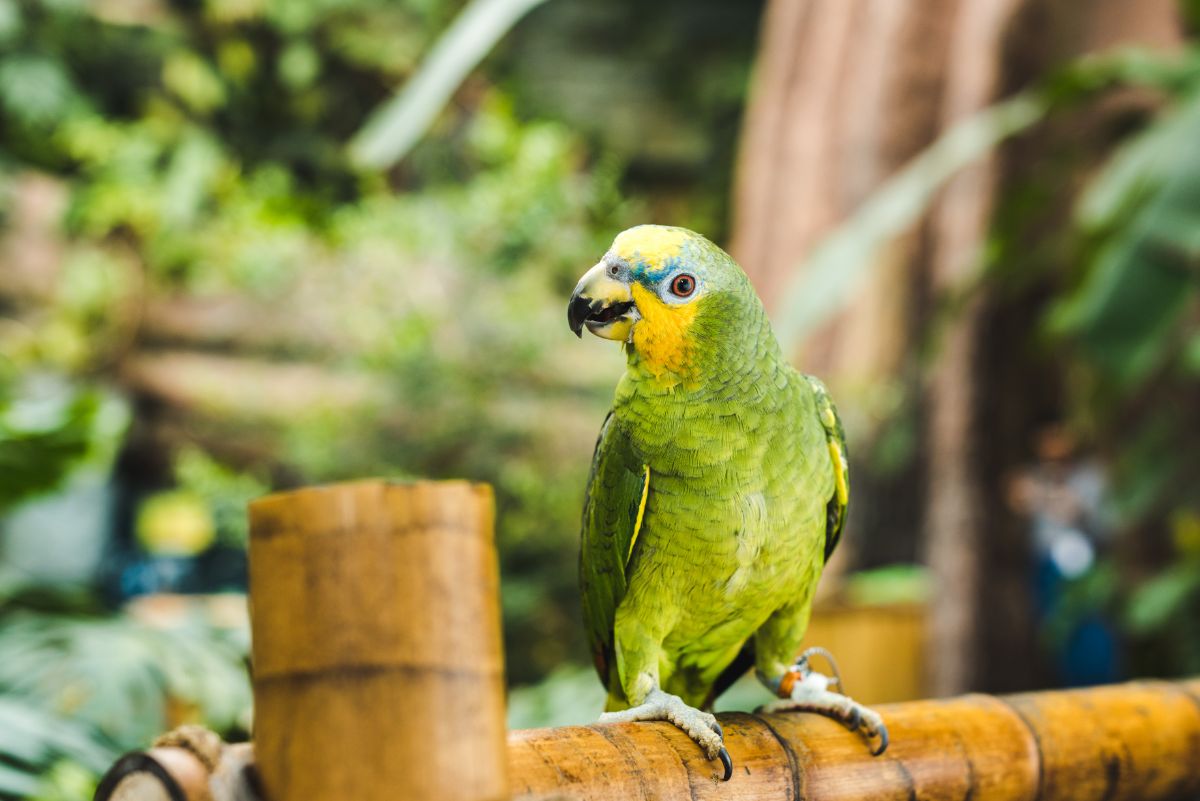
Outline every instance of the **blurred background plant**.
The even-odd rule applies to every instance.
[[[689,226],[729,244],[759,287],[797,362],[829,379],[848,425],[857,479],[851,531],[833,572],[874,567],[842,584],[826,620],[855,608],[929,604],[979,607],[966,632],[933,624],[928,671],[952,676],[905,692],[991,690],[1200,671],[1200,333],[1200,51],[1193,37],[1200,5],[1157,1],[1139,19],[1162,20],[1170,46],[1110,50],[1137,33],[1095,0],[1078,0],[1043,25],[1049,2],[1029,0],[987,47],[950,48],[979,4],[961,0],[954,27],[920,3],[896,3],[870,27],[845,24],[846,2],[795,15],[806,1],[460,0],[138,0],[0,0],[0,797],[82,798],[114,756],[181,722],[203,722],[232,737],[248,731],[243,504],[270,489],[370,475],[483,479],[496,487],[512,724],[589,720],[600,704],[576,618],[576,528],[589,455],[622,360],[605,342],[571,338],[561,314],[567,292],[619,229],[644,220]],[[975,75],[975,58],[998,76],[973,106],[951,107],[956,77]],[[1045,43],[1056,32],[1103,18],[1112,32],[1059,51]],[[806,35],[842,54],[809,64]],[[953,233],[981,194],[977,231]],[[969,431],[942,425],[956,414],[985,421]],[[753,687],[741,687],[729,705],[754,705]],[[945,269],[942,242],[965,242]],[[973,667],[954,672],[954,654],[973,655]],[[974,517],[945,506],[967,497]],[[991,184],[971,171],[992,164]]]

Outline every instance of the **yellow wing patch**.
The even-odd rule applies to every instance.
[[[848,503],[848,491],[846,461],[846,457],[838,442],[830,440],[828,446],[834,469],[836,488],[836,495],[838,503],[844,506]]]
[[[652,292],[635,282],[632,286],[632,293],[642,318],[633,329],[632,341],[635,349],[652,374],[661,382],[678,383],[686,378],[690,372],[690,345],[688,331],[697,314],[697,304],[691,303],[676,305],[665,304]]]
[[[642,526],[645,510],[647,504],[650,479],[650,469],[648,465],[644,465],[645,475],[643,488],[636,518],[634,530],[630,542],[629,548],[626,559],[626,565],[632,557],[632,553]]]
[[[636,258],[655,266],[660,266],[680,253],[684,244],[691,235],[686,230],[654,225],[641,225],[624,231],[615,238],[612,249],[617,256],[626,261],[631,261]]]

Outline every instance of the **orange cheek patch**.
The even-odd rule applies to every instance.
[[[687,377],[689,372],[691,347],[688,331],[698,311],[695,302],[678,305],[666,305],[654,294],[635,282],[632,286],[633,296],[642,318],[633,329],[633,347],[657,380],[677,383]]]

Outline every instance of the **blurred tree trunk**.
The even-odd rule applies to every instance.
[[[883,252],[852,304],[811,336],[797,356],[804,370],[824,376],[847,411],[856,476],[849,537],[874,563],[916,557],[930,565],[935,579],[930,651],[931,691],[942,695],[973,689],[1005,692],[1036,681],[1026,528],[1005,506],[1003,489],[1010,472],[1028,458],[1034,432],[1058,407],[1057,377],[1033,376],[1025,351],[1033,303],[981,293],[957,312],[925,365],[919,362],[935,303],[974,269],[1009,174],[1038,161],[1053,148],[1054,130],[1037,134],[955,177],[917,229]],[[1172,0],[773,0],[767,10],[751,103],[746,116],[736,188],[731,248],[769,304],[792,282],[800,261],[890,175],[952,124],[1044,74],[1047,68],[1082,53],[1131,42],[1173,48],[1181,37]],[[879,447],[902,426],[915,441],[902,470],[880,468]]]

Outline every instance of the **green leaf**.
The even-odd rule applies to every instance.
[[[1183,364],[1184,369],[1193,374],[1200,374],[1200,333],[1192,335],[1187,343],[1184,351]]]
[[[1127,385],[1142,379],[1162,361],[1194,293],[1196,282],[1190,265],[1200,253],[1200,152],[1191,144],[1200,140],[1200,96],[1194,96],[1178,111],[1153,127],[1114,161],[1081,202],[1079,217],[1093,224],[1114,224],[1113,230],[1079,289],[1051,311],[1051,329],[1077,335],[1091,359],[1119,383]],[[1114,225],[1117,218],[1127,209],[1135,209],[1127,224]]]
[[[855,213],[819,243],[810,256],[802,263],[786,292],[772,323],[786,352],[852,301],[854,290],[865,274],[884,263],[878,256],[883,246],[907,231],[925,214],[940,189],[959,171],[987,155],[1007,139],[1032,127],[1052,112],[1072,105],[1118,83],[1149,85],[1181,91],[1200,82],[1200,61],[1138,49],[1122,49],[1083,58],[1046,79],[1041,85],[999,102],[956,124],[878,189]]]
[[[217,536],[225,544],[244,548],[248,535],[248,522],[245,510],[248,502],[268,492],[268,485],[253,475],[235,471],[217,462],[199,449],[188,448],[181,451],[175,462],[175,475],[179,487],[203,498],[207,502],[216,526]]]
[[[287,85],[294,89],[303,89],[309,87],[319,75],[321,64],[321,59],[319,53],[309,42],[298,41],[291,44],[280,54],[277,67],[280,76]]]
[[[349,144],[350,158],[360,166],[371,169],[386,169],[401,160],[424,134],[466,76],[477,66],[503,36],[527,13],[546,0],[471,0],[439,40],[417,72],[397,95],[375,111]]]
[[[185,620],[169,628],[153,627],[125,617],[95,618],[27,613],[9,613],[0,632],[0,692],[45,710],[52,710],[93,728],[126,750],[142,746],[168,726],[168,699],[196,707],[205,723],[220,731],[243,725],[251,703],[242,649],[200,620]]]
[[[1175,447],[1179,432],[1183,426],[1179,417],[1168,407],[1155,414],[1127,424],[1122,432],[1122,446],[1113,465],[1115,483],[1112,509],[1120,521],[1127,525],[1139,519],[1145,519],[1161,505],[1173,481],[1186,470],[1186,453]]]
[[[13,117],[31,126],[47,126],[63,121],[73,107],[80,102],[80,97],[69,75],[58,61],[39,55],[17,55],[0,60],[0,106]]]
[[[184,50],[179,50],[172,53],[164,63],[162,73],[163,83],[177,96],[196,112],[205,113],[212,111],[224,104],[226,97],[225,85],[210,63],[196,53]]]
[[[956,125],[889,180],[846,221],[823,240],[797,272],[798,277],[786,292],[772,323],[785,351],[789,350],[849,302],[857,285],[870,270],[881,264],[877,254],[883,245],[911,229],[926,211],[942,186],[962,169],[988,154],[1002,141],[1042,120],[1051,107],[1038,93],[1026,92],[990,107]]]
[[[1157,577],[1140,586],[1131,599],[1126,614],[1126,622],[1132,632],[1139,634],[1153,633],[1165,627],[1175,614],[1183,611],[1190,598],[1200,590],[1200,569],[1193,562],[1173,566]]]
[[[0,762],[0,795],[21,798],[32,796],[39,788],[41,783],[36,773],[19,770]]]
[[[78,764],[97,773],[106,769],[119,754],[119,750],[84,722],[60,716],[31,700],[13,697],[0,697],[0,767],[34,775],[63,757],[69,757]],[[0,787],[8,787],[12,781],[20,781],[19,777],[0,773]]]
[[[68,758],[58,761],[40,777],[40,786],[31,801],[79,801],[93,797],[98,783],[98,774]]]
[[[1180,4],[1182,14],[1193,31],[1200,29],[1200,0],[1181,0]]]
[[[220,146],[211,136],[198,130],[192,130],[183,136],[172,157],[165,179],[162,220],[169,225],[180,228],[192,225],[195,220],[212,182],[223,162]]]
[[[0,43],[7,44],[14,39],[22,31],[23,23],[20,10],[16,0],[0,0]]]
[[[91,441],[92,424],[99,407],[99,396],[84,392],[65,398],[27,398],[21,403],[0,401],[0,474],[5,478],[0,484],[0,510],[19,501],[55,489],[75,464],[87,454]]]
[[[1172,173],[1180,154],[1194,144],[1194,123],[1189,114],[1174,114],[1166,120],[1152,125],[1119,148],[1100,174],[1094,179],[1080,197],[1075,212],[1076,221],[1086,229],[1099,229],[1114,223],[1130,211],[1130,206]]]

